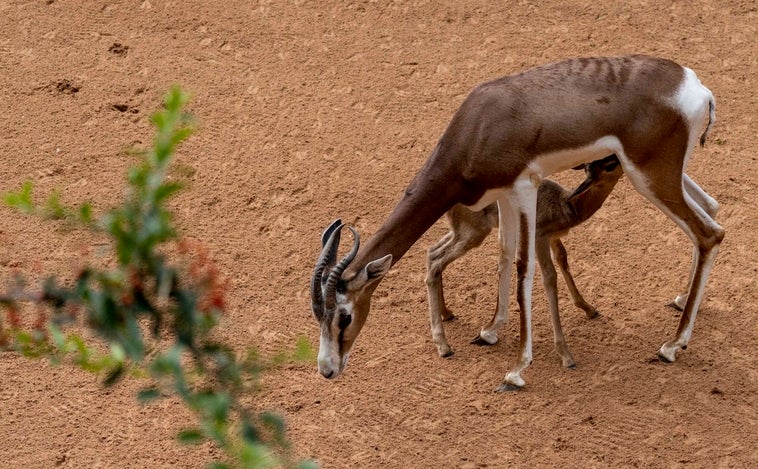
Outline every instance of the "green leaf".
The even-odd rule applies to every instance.
[[[107,387],[112,386],[122,378],[125,370],[124,364],[119,364],[110,370],[109,370],[104,381],[104,385]]]
[[[293,360],[301,362],[311,362],[315,361],[316,353],[314,348],[306,336],[301,335],[297,340],[295,350],[293,356]]]
[[[58,220],[64,219],[68,217],[69,212],[62,204],[60,200],[60,195],[58,191],[53,191],[47,199],[45,203],[44,210],[44,217],[49,219]]]
[[[197,429],[187,429],[179,432],[178,437],[179,441],[183,444],[201,444],[204,438],[202,433]]]
[[[88,203],[83,203],[79,208],[79,221],[84,224],[88,224],[92,222],[92,206]]]
[[[162,185],[156,190],[154,195],[156,203],[162,203],[166,199],[181,189],[182,185],[178,183],[168,183]]]
[[[240,459],[244,468],[260,468],[271,467],[276,464],[276,460],[272,452],[265,444],[257,443],[245,443],[240,452]]]
[[[151,115],[150,122],[160,131],[166,127],[166,115],[162,112],[157,112]]]
[[[222,392],[205,391],[195,394],[191,400],[192,406],[203,413],[203,414],[216,421],[225,421],[229,413],[231,403],[231,399],[228,393]]]
[[[81,366],[86,366],[89,360],[89,349],[81,338],[75,335],[73,335],[68,337],[66,351],[72,353],[76,353],[77,357],[76,362]]]
[[[165,108],[169,111],[176,112],[180,111],[183,106],[189,101],[189,94],[182,91],[179,86],[174,85],[164,99]]]
[[[54,344],[59,350],[63,350],[66,342],[66,338],[62,331],[52,322],[47,326]]]
[[[173,349],[168,352],[158,355],[152,363],[151,366],[151,370],[155,372],[158,376],[163,375],[173,374],[173,372],[179,368],[178,356],[174,353],[171,353],[176,349]]]
[[[121,344],[115,342],[111,342],[110,346],[111,354],[114,360],[120,363],[124,362],[126,359],[126,352]]]
[[[275,435],[279,438],[283,437],[285,432],[285,425],[284,421],[281,416],[272,412],[264,412],[260,414],[260,418],[263,423],[274,431]]]
[[[297,468],[295,469],[317,469],[319,468],[318,464],[314,461],[306,460],[307,461],[302,461],[298,463],[295,467]]]
[[[161,394],[159,390],[155,387],[151,387],[139,391],[137,397],[138,401],[142,403],[146,403],[154,401],[160,398]]]
[[[249,418],[245,417],[242,420],[242,429],[241,433],[243,440],[252,443],[258,442],[260,439],[258,432],[251,422]]]
[[[125,317],[126,324],[124,328],[124,340],[120,341],[124,348],[125,354],[132,360],[136,362],[141,362],[145,353],[145,346],[141,331],[135,315],[120,311],[118,312]]]
[[[231,466],[228,465],[223,463],[215,462],[208,466],[209,468],[210,469],[231,469]]]
[[[174,133],[171,142],[173,146],[178,145],[189,137],[194,133],[194,129],[190,127],[185,127],[178,129]]]
[[[19,211],[25,213],[34,213],[36,208],[32,200],[33,183],[31,181],[27,181],[22,186],[21,190],[17,192],[11,192],[4,195],[3,199],[6,205]]]

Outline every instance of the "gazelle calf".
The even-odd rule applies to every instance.
[[[482,338],[497,332],[507,318],[510,279],[514,258],[518,258],[517,267],[520,320],[520,349],[518,362],[506,375],[498,391],[519,389],[526,384],[521,374],[532,361],[531,302],[535,260],[537,187],[550,174],[616,154],[633,187],[676,223],[691,239],[695,248],[687,296],[675,337],[661,346],[657,355],[665,362],[675,362],[677,352],[688,345],[706,283],[725,232],[709,215],[700,201],[712,199],[683,172],[699,139],[702,146],[715,117],[715,99],[692,70],[665,59],[639,55],[619,57],[571,59],[534,68],[478,85],[461,104],[429,157],[380,228],[361,250],[355,229],[353,249],[337,263],[336,256],[342,224],[338,219],[322,234],[322,249],[311,279],[312,311],[321,328],[318,367],[324,378],[335,378],[345,369],[351,348],[369,313],[371,295],[390,268],[444,214],[459,202],[478,211],[497,201],[500,245],[498,304],[494,317],[480,332]]]
[[[623,174],[619,161],[615,154],[584,166],[586,178],[574,191],[566,190],[556,182],[546,179],[540,185],[537,196],[536,253],[549,303],[555,346],[564,367],[575,368],[575,363],[563,334],[559,313],[557,289],[557,275],[552,259],[557,262],[576,306],[584,310],[587,318],[594,318],[598,313],[594,307],[585,301],[576,286],[569,269],[566,250],[561,240],[571,229],[588,219],[600,208]],[[443,292],[442,273],[447,266],[470,250],[480,245],[494,227],[498,227],[498,210],[496,204],[492,204],[476,213],[461,205],[454,206],[446,215],[450,230],[428,252],[427,284],[432,336],[440,356],[445,357],[453,354],[445,336],[442,321],[452,319],[455,315],[446,307]],[[487,337],[477,336],[473,343],[493,344],[498,340],[495,333]]]

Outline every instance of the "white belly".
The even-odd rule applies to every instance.
[[[517,178],[516,181],[523,181],[527,180],[540,181],[551,174],[583,164],[598,160],[615,153],[619,156],[623,156],[623,151],[621,143],[618,138],[612,135],[607,135],[586,146],[542,154],[533,159]],[[487,190],[478,201],[468,207],[475,211],[481,210],[497,200],[504,194],[512,190],[514,186],[505,186]]]

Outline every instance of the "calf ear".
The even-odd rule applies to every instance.
[[[353,279],[349,281],[348,288],[350,290],[356,290],[364,288],[368,285],[378,281],[388,272],[391,267],[393,258],[391,254],[385,256],[368,263]]]

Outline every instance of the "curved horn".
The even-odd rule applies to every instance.
[[[352,232],[354,239],[354,243],[350,252],[343,257],[341,261],[333,268],[328,277],[325,288],[325,304],[327,308],[333,308],[336,301],[336,290],[337,284],[342,274],[347,267],[354,259],[358,251],[360,244],[360,237],[357,231],[351,227],[347,228]]]
[[[328,240],[332,233],[336,230],[338,231],[337,240],[337,244],[339,244],[339,230],[336,229],[340,228],[341,230],[342,224],[341,219],[336,219],[330,226],[326,228],[322,234],[322,247],[325,247]]]
[[[322,243],[323,249],[316,263],[311,283],[312,310],[317,317],[323,314],[324,306],[321,287],[324,271],[335,263],[337,251],[340,239],[340,233],[343,225],[340,219],[337,219],[325,230],[322,236]]]

